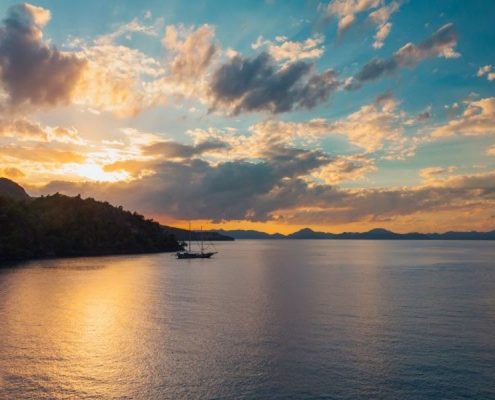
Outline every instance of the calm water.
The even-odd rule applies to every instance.
[[[234,398],[355,399],[370,398],[393,399],[495,399],[495,243],[485,242],[289,241],[239,241],[217,245],[221,253],[213,260],[175,260],[170,254],[35,261],[13,268],[0,269],[0,399],[126,399]]]

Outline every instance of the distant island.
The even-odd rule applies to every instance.
[[[345,232],[340,234],[314,231],[308,228],[305,228],[293,233],[286,235],[278,233],[271,234],[254,230],[217,230],[216,232],[220,234],[229,236],[239,240],[246,239],[322,239],[345,240],[495,240],[495,230],[487,232],[475,232],[477,231],[461,232],[431,233],[426,234],[414,232],[401,234],[380,228],[374,229],[367,232]]]

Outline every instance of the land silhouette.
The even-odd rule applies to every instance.
[[[279,233],[269,233],[253,230],[219,230],[215,232],[241,240],[246,239],[325,239],[342,240],[495,240],[495,230],[486,232],[471,231],[463,232],[459,232],[451,231],[443,233],[421,233],[417,232],[407,233],[397,233],[381,228],[376,228],[366,232],[349,232],[337,233],[321,232],[315,231],[309,228],[305,228],[286,235]]]
[[[52,195],[37,197],[32,197],[18,184],[6,178],[0,178],[0,260],[10,260],[52,257],[83,256],[163,252],[170,252],[182,249],[186,240],[220,240],[225,241],[239,239],[311,239],[358,240],[362,239],[373,240],[495,240],[495,231],[482,232],[410,233],[396,233],[380,228],[374,229],[367,232],[345,232],[340,234],[314,231],[308,228],[286,235],[278,233],[273,234],[252,230],[218,230],[203,232],[191,231],[162,225],[135,212],[126,211],[120,206],[114,206],[108,203],[89,198],[84,199],[79,196],[72,197],[57,193]]]
[[[163,228],[160,224],[141,215],[91,198],[83,199],[79,196],[71,197],[60,194],[31,198],[22,187],[7,179],[1,178],[0,186],[0,260],[9,260],[51,257],[84,256],[177,251],[183,247],[174,233]]]

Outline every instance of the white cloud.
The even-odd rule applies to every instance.
[[[292,62],[305,59],[312,59],[321,57],[324,52],[324,45],[323,47],[324,37],[321,35],[317,35],[302,41],[291,41],[287,38],[283,36],[277,36],[274,41],[264,40],[262,36],[259,36],[257,40],[250,46],[254,49],[265,47],[274,60],[279,61],[287,61]]]
[[[374,9],[380,6],[382,0],[333,0],[327,5],[326,12],[327,16],[335,16],[339,19],[338,26],[339,32],[342,32],[350,27],[354,23],[356,14],[361,13],[370,9]]]
[[[338,19],[338,32],[342,33],[355,23],[357,14],[363,13],[372,10],[368,16],[368,20],[377,26],[377,30],[374,36],[373,48],[377,49],[382,47],[391,30],[392,25],[389,21],[393,13],[397,12],[400,7],[400,3],[396,0],[384,5],[384,0],[333,0],[327,5],[326,12],[326,16],[336,16]]]
[[[490,81],[491,81],[495,80],[495,72],[492,72],[492,65],[486,65],[484,66],[479,68],[477,75],[478,77],[482,77],[486,75],[487,79]]]
[[[469,100],[465,101],[465,107],[463,112],[449,121],[445,124],[437,126],[432,133],[432,137],[442,137],[451,136],[455,134],[466,135],[470,136],[477,135],[495,134],[495,97],[490,97],[477,100]]]
[[[389,35],[392,25],[391,23],[384,23],[386,24],[380,25],[380,26],[374,37],[375,40],[373,44],[373,47],[377,49],[382,47],[386,38]]]

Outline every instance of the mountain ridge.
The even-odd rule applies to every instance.
[[[365,232],[347,232],[339,233],[321,232],[315,231],[310,228],[304,228],[286,235],[278,233],[272,234],[260,231],[252,230],[216,230],[214,231],[240,240],[245,239],[290,239],[294,240],[323,239],[346,240],[495,240],[495,230],[485,232],[471,231],[460,232],[452,231],[441,233],[422,233],[416,232],[402,233],[398,233],[382,228],[375,228]]]

